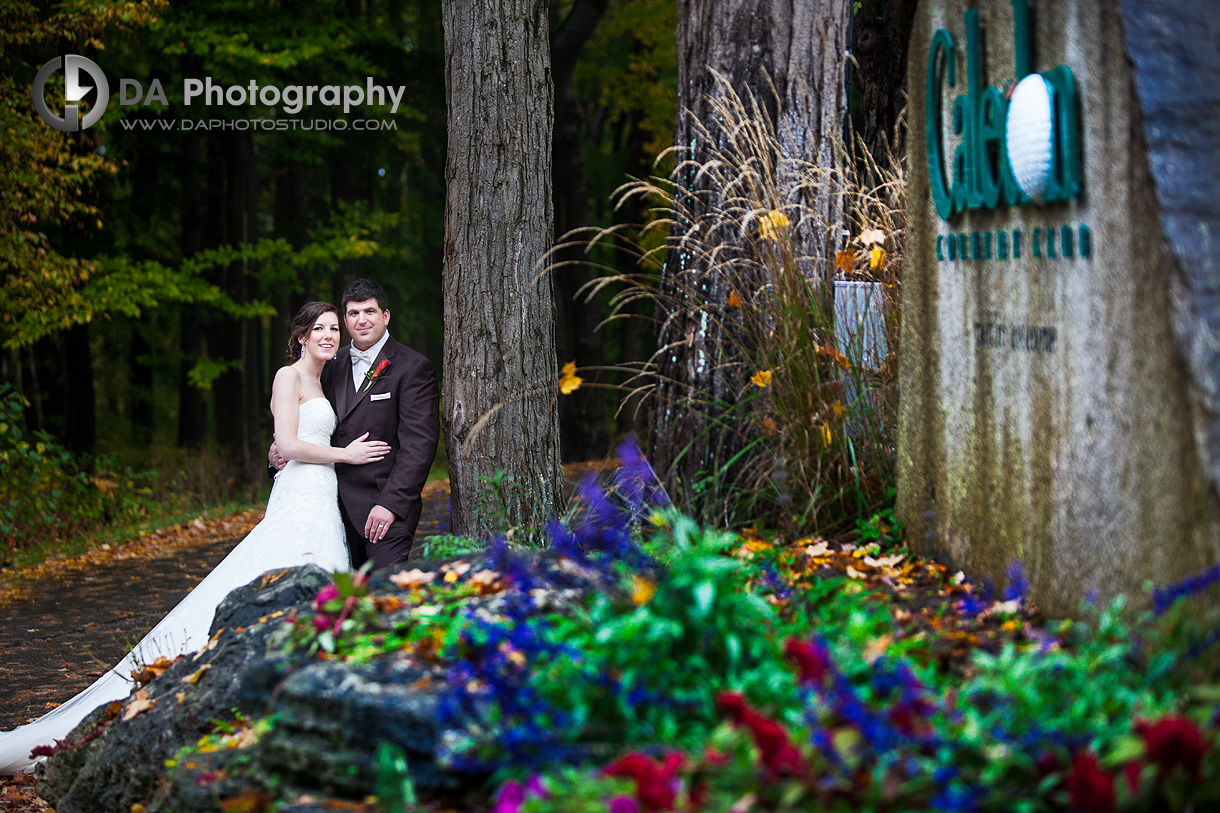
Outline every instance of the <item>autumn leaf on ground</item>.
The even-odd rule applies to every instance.
[[[866,574],[856,569],[849,564],[846,568],[846,573],[851,579],[863,580],[867,578]]]
[[[271,803],[271,796],[266,793],[261,793],[250,790],[246,790],[238,795],[220,800],[220,808],[227,813],[256,813],[265,809]]]
[[[825,540],[820,540],[806,547],[804,551],[807,556],[813,557],[817,557],[826,555],[829,549],[829,545]]]
[[[880,229],[875,228],[863,231],[858,238],[861,244],[866,248],[875,244],[882,244],[885,240],[885,233]]]
[[[408,589],[413,589],[430,584],[434,581],[436,574],[432,572],[426,572],[417,568],[409,571],[401,571],[390,576],[389,579],[393,584],[401,588]]]
[[[142,689],[136,693],[131,701],[126,706],[120,719],[124,722],[129,721],[139,714],[155,707],[156,703],[155,699],[150,699],[146,690]]]
[[[205,664],[189,676],[182,678],[180,682],[186,684],[196,684],[205,672],[211,668],[211,664]]]
[[[584,379],[576,375],[576,366],[574,361],[566,363],[563,367],[559,381],[559,385],[561,393],[567,395],[579,389]]]
[[[197,661],[203,654],[216,648],[218,644],[218,640],[222,632],[224,632],[224,628],[220,628],[212,637],[205,646],[204,646],[192,657],[192,661]]]
[[[770,370],[763,370],[757,372],[751,377],[751,381],[757,386],[761,388],[770,387],[772,374]]]
[[[162,656],[158,657],[154,662],[147,664],[138,672],[132,671],[132,677],[134,681],[141,685],[146,685],[167,670],[182,657],[181,655],[172,660]]]
[[[870,566],[880,568],[891,568],[905,559],[905,555],[894,555],[892,556],[886,556],[875,559],[869,556],[865,556],[863,561]]]
[[[869,643],[862,654],[865,661],[870,665],[879,659],[884,656],[892,640],[892,635],[887,634],[875,639]]]
[[[848,249],[837,251],[835,259],[834,270],[841,270],[848,274],[853,274],[855,258],[854,250]]]
[[[738,308],[743,304],[743,300],[738,294],[735,289],[730,291],[727,301],[728,307]]]

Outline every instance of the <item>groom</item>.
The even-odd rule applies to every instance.
[[[339,350],[320,375],[323,392],[335,409],[338,421],[331,443],[342,448],[367,431],[370,439],[384,440],[391,445],[391,453],[382,461],[361,465],[336,464],[340,506],[354,570],[370,560],[375,570],[407,560],[422,510],[421,491],[434,458],[439,436],[439,391],[432,363],[422,354],[395,341],[387,332],[390,316],[385,291],[369,279],[357,279],[344,290],[340,309],[352,342]],[[268,457],[277,470],[286,463],[273,443]]]

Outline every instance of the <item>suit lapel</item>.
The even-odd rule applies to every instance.
[[[346,377],[350,395],[348,400],[342,411],[340,420],[345,420],[358,405],[367,399],[373,387],[366,388],[361,391],[357,391],[352,381],[352,363],[349,355],[346,366],[347,370]],[[376,370],[381,361],[390,359],[392,364],[393,347],[395,343],[392,338],[388,338],[381,350],[373,361],[370,371]],[[388,368],[383,375],[388,375],[392,372]]]

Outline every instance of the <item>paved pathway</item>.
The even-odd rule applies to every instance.
[[[34,569],[17,596],[0,596],[0,730],[8,730],[42,714],[50,707],[80,692],[120,659],[153,626],[220,562],[262,515],[254,511],[227,534],[206,533],[201,522],[194,533],[165,533],[140,540],[110,556],[91,557],[89,563],[69,563]],[[448,527],[448,494],[443,492],[427,503],[417,534],[419,539]]]

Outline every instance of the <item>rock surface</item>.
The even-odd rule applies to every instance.
[[[267,684],[266,639],[279,622],[268,616],[310,599],[332,579],[324,570],[312,565],[287,571],[268,585],[263,577],[233,592],[219,607],[212,625],[215,646],[194,656],[185,656],[143,688],[154,705],[126,720],[136,701],[128,700],[121,711],[101,706],[71,733],[72,741],[88,740],[79,748],[60,750],[37,770],[37,793],[61,813],[129,813],[133,804],[147,802],[157,795],[165,774],[164,764],[184,745],[194,742],[213,728],[213,720],[231,719],[235,708],[247,714],[261,714],[275,686]],[[193,683],[182,682],[205,666],[207,670]]]

